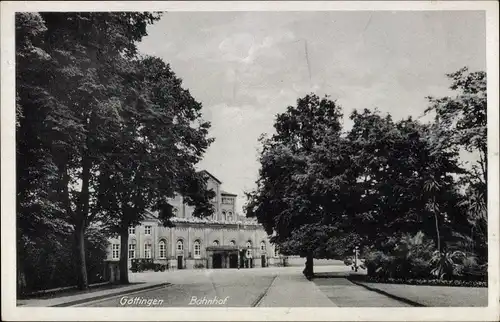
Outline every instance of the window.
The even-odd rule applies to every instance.
[[[249,258],[253,257],[252,256],[251,246],[252,247],[251,241],[248,241],[246,244],[247,249],[246,253],[246,257]]]
[[[228,221],[232,221],[233,219],[233,218],[232,214],[233,216],[232,212],[228,212],[227,219]]]
[[[119,259],[120,255],[120,244],[113,244],[112,247],[112,258],[115,259]]]
[[[149,242],[146,242],[145,246],[144,244],[144,250],[145,258],[149,259],[152,258],[152,252],[151,254],[152,247],[150,246],[152,246]]]
[[[129,227],[129,234],[131,235],[135,235],[135,227]]]
[[[151,235],[151,229],[152,227],[148,225],[149,226],[145,226],[145,234],[147,235]]]
[[[182,251],[183,249],[183,242],[182,240],[178,240],[177,243],[177,249],[178,251]]]
[[[178,211],[179,213],[178,208],[174,207],[173,207],[172,212],[174,217],[177,217],[178,215]]]
[[[219,246],[219,241],[218,240],[214,240],[213,242],[213,246]]]
[[[266,245],[264,241],[261,241],[261,246],[260,244],[261,251],[265,251],[266,249]]]
[[[165,240],[161,240],[159,243],[159,258],[161,259],[165,259],[166,257],[166,244]]]
[[[194,243],[194,258],[201,258],[201,245],[199,240],[196,240]]]
[[[232,198],[231,198],[226,197],[222,198],[222,203],[225,204],[232,204],[234,203],[234,199]]]
[[[224,220],[228,219],[226,217],[226,212],[224,211],[222,211],[222,220],[226,221]]]
[[[129,259],[133,259],[135,258],[135,254],[136,246],[135,241],[132,241],[129,245],[128,251],[128,255]]]
[[[230,243],[231,246],[235,246],[236,244],[234,240],[231,240]]]

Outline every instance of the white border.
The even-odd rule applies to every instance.
[[[499,57],[498,53],[499,33],[498,1],[359,1],[345,2],[339,1],[281,2],[173,2],[101,1],[97,2],[61,1],[44,2],[40,1],[24,2],[1,2],[1,92],[2,96],[1,123],[1,188],[2,215],[1,219],[2,233],[1,239],[2,259],[2,318],[6,320],[52,320],[57,321],[100,320],[145,321],[162,320],[253,321],[257,320],[328,321],[360,320],[369,321],[415,321],[432,320],[455,321],[499,320],[499,217],[499,158],[498,154],[499,140]],[[216,308],[104,308],[32,308],[16,307],[15,227],[15,125],[14,48],[14,12],[19,11],[140,11],[261,11],[388,10],[394,11],[423,10],[486,10],[488,98],[488,180],[489,220],[488,224],[489,240],[489,306],[485,308]]]

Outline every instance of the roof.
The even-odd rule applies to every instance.
[[[150,210],[146,210],[145,214],[144,215],[144,221],[151,220],[157,220],[159,219],[158,214],[158,212],[154,212]]]
[[[237,195],[237,194],[230,193],[225,191],[221,190],[221,195],[238,196]]]
[[[222,184],[222,182],[216,177],[212,174],[206,170],[201,170],[203,171],[199,171],[206,174],[217,182],[217,183]]]

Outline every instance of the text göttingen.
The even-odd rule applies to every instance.
[[[149,298],[139,297],[129,297],[125,296],[120,298],[120,305],[124,306],[129,305],[153,306],[159,306],[163,304],[164,300],[160,299]]]

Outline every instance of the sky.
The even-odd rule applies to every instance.
[[[485,16],[483,12],[469,11],[324,11],[320,12],[169,12],[164,14],[161,20],[148,27],[148,34],[139,45],[140,53],[161,57],[183,81],[183,87],[189,90],[195,99],[203,104],[203,118],[212,124],[210,135],[215,139],[198,168],[208,171],[221,180],[223,190],[238,194],[237,209],[243,216],[244,192],[254,189],[258,174],[258,137],[264,133],[273,134],[274,117],[311,91],[321,96],[328,95],[343,107],[345,129],[350,127],[349,114],[354,110],[378,108],[382,113],[390,113],[395,120],[410,116],[421,117],[428,106],[426,97],[451,95],[447,74],[466,66],[472,71],[486,70]]]

